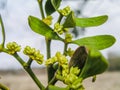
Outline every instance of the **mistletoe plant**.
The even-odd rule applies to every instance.
[[[27,62],[20,57],[18,53],[19,52],[21,51],[21,46],[19,45],[15,42],[9,42],[5,47],[5,32],[3,22],[1,17],[0,16],[0,21],[3,39],[1,44],[0,45],[0,52],[3,52],[13,56],[23,67],[24,69],[30,76],[34,81],[39,88],[41,90],[85,90],[83,84],[82,84],[85,79],[91,77],[93,77],[93,82],[95,81],[96,75],[103,73],[107,68],[108,66],[108,62],[100,52],[99,50],[102,50],[111,46],[115,43],[115,39],[113,36],[109,35],[100,35],[88,37],[86,37],[78,39],[73,39],[72,33],[70,31],[71,28],[78,27],[84,27],[82,28],[98,26],[103,24],[107,21],[108,17],[107,15],[97,16],[98,17],[84,18],[79,18],[75,16],[73,11],[71,10],[69,6],[67,6],[62,9],[60,9],[60,5],[62,0],[45,0],[45,4],[43,4],[43,0],[37,0],[42,18],[38,18],[34,16],[29,16],[28,18],[28,22],[31,29],[33,31],[36,33],[45,37],[46,45],[47,60],[44,60],[44,55],[38,50],[29,46],[26,46],[23,51],[23,54],[27,55],[29,58]],[[34,73],[31,68],[32,62],[35,61],[40,65],[42,64],[46,65],[48,77],[48,82],[47,86],[42,84],[41,82]],[[57,51],[55,55],[51,58],[51,42],[52,40],[56,40],[60,41],[64,43],[64,47],[63,52]],[[65,87],[60,87],[55,85],[57,81],[62,81],[65,85]],[[55,13],[55,11],[58,15],[58,20],[54,21],[54,23],[52,23],[53,17],[53,13]],[[74,44],[78,45],[78,47],[75,51],[70,48],[69,44]],[[0,83],[0,88],[3,90],[9,90],[8,88],[1,84]]]

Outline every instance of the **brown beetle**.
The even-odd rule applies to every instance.
[[[82,69],[84,65],[87,58],[88,53],[86,47],[85,46],[81,46],[77,48],[74,53],[70,60],[69,64],[69,68],[71,68],[72,66],[75,67],[79,67],[77,68]]]

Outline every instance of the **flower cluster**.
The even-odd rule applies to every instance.
[[[67,16],[71,11],[70,7],[68,6],[62,9],[58,10],[60,14],[64,15],[62,16]]]
[[[31,59],[36,61],[38,64],[42,64],[44,60],[43,58],[45,57],[39,52],[41,51],[34,49],[36,48],[31,48],[30,46],[26,46],[24,49],[23,53],[26,55],[28,55]]]
[[[21,50],[21,46],[19,45],[15,42],[10,42],[6,45],[7,49],[7,52],[10,54],[15,54],[15,53],[20,51]]]
[[[54,31],[59,34],[63,34],[63,26],[58,23],[55,23],[54,26]]]
[[[64,55],[59,52],[56,53],[57,61],[58,62],[60,66],[65,65],[68,63],[68,60],[65,55]]]
[[[66,57],[64,56],[66,55],[63,55],[59,52],[57,52],[55,56],[51,58],[50,58],[47,60],[46,60],[45,64],[48,65],[53,64],[57,62],[58,62],[60,66],[61,66],[68,63],[68,61]]]
[[[72,85],[70,85],[68,86],[74,90],[85,90],[85,89],[82,84],[82,78],[80,78],[76,79],[75,81],[73,81]]]
[[[64,34],[63,33],[68,31],[68,29],[63,27],[63,25],[58,24],[60,23],[55,23],[54,26],[54,31],[59,34],[62,35],[60,34]]]
[[[58,70],[56,74],[56,78],[62,81],[66,84],[71,88],[74,90],[80,90],[84,90],[82,84],[81,85],[82,79],[78,77],[79,73],[80,73],[80,69],[77,67],[71,67],[70,70],[67,64],[66,65],[62,65],[62,71],[60,70]],[[81,88],[82,88],[83,89],[81,89]]]
[[[52,18],[53,20],[52,16],[47,16],[47,17],[42,20],[42,21],[48,25],[51,25],[52,23]]]
[[[81,81],[80,81],[78,76],[80,72],[80,69],[77,67],[73,67],[69,68],[68,61],[68,60],[65,55],[64,55],[59,52],[57,52],[55,56],[47,60],[46,60],[45,64],[48,65],[52,64],[50,65],[52,65],[57,62],[60,68],[57,68],[59,69],[55,72],[57,73],[55,74],[57,79],[62,81],[73,89],[76,90],[78,89],[79,90],[80,87],[81,89],[82,84],[81,86]],[[78,82],[79,79],[80,82]]]
[[[50,57],[47,61],[46,59],[45,65],[55,64],[53,63],[57,62],[57,57],[55,56],[51,58]]]
[[[71,42],[73,37],[72,34],[68,33],[66,33],[65,38],[65,42],[69,43],[70,42]]]
[[[63,76],[64,76],[64,83],[66,83],[67,85],[72,85],[73,82],[78,79],[78,76],[77,75],[79,74],[80,70],[76,66],[75,68],[72,67],[72,68],[70,68],[70,72],[69,73],[66,73],[67,74],[61,73],[64,74]],[[77,70],[76,72],[75,70]],[[64,71],[64,70],[63,70]],[[66,75],[66,76],[65,75]]]

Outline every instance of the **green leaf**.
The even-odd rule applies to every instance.
[[[83,68],[79,77],[84,79],[89,77],[92,76],[103,73],[108,67],[108,61],[103,57],[101,53],[97,50],[92,49],[92,50],[89,51],[89,54],[84,67]]]
[[[75,27],[76,23],[75,22],[75,17],[73,12],[71,12],[67,17],[63,25],[64,28],[70,28]]]
[[[110,35],[99,35],[95,36],[87,37],[76,40],[72,41],[71,43],[77,44],[77,45],[81,46],[85,46],[96,49],[101,50],[109,47],[113,45],[115,42],[116,41],[114,37]]]
[[[47,0],[45,6],[45,10],[47,15],[50,15],[56,11],[59,7],[62,0]]]
[[[51,2],[53,6],[56,10],[58,9],[60,5],[62,0],[51,0]]]
[[[52,28],[51,28],[47,25],[41,20],[38,19],[38,18],[31,16],[30,15],[28,19],[29,25],[33,31],[48,38],[51,39],[58,40],[62,40],[62,38],[61,38],[54,32]]]
[[[51,2],[51,0],[47,0],[45,6],[45,10],[47,15],[50,15],[56,11]]]
[[[48,88],[48,90],[70,90],[67,88],[62,88],[57,86],[49,85]]]
[[[108,16],[106,15],[102,15],[104,16],[100,16],[88,18],[76,18],[76,26],[83,27],[89,27],[98,26],[106,22],[108,18]]]

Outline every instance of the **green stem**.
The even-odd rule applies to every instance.
[[[57,81],[56,77],[54,76],[49,83],[49,85],[54,85]]]
[[[59,17],[57,22],[60,23],[63,17],[63,15],[59,14]]]
[[[47,55],[47,59],[51,57],[51,49],[50,51],[51,40],[47,38],[45,38],[46,42],[46,47]],[[47,67],[48,79],[48,83],[54,76],[54,70],[52,66],[53,65],[51,65]],[[43,9],[43,6],[42,1],[44,0],[37,0],[39,5],[40,10],[42,18],[43,20],[45,17]]]
[[[47,67],[48,77],[48,83],[51,84],[55,84],[56,80],[54,77],[56,70],[55,71],[52,65],[50,65]],[[51,52],[50,48],[51,40],[50,40],[46,38],[46,42],[47,52],[47,59],[51,57]],[[57,22],[59,22],[60,23],[63,17],[64,16],[60,14],[60,15]]]
[[[4,26],[1,15],[0,16],[0,22],[2,29],[2,35],[3,37],[2,46],[4,49],[5,39],[5,31]]]
[[[46,88],[46,90],[48,90],[49,85],[54,85],[57,81],[56,77],[54,76],[48,84]]]
[[[51,56],[51,48],[50,50],[51,43],[51,39],[45,38],[46,42],[46,46],[47,54],[47,58],[48,60]]]
[[[45,90],[45,88],[42,84],[38,79],[34,73],[33,72],[31,68],[29,67],[24,67],[24,68],[30,76],[34,81],[39,88],[41,90]]]
[[[22,65],[25,70],[30,76],[36,84],[40,89],[41,90],[45,90],[45,88],[36,76],[33,72],[29,65],[30,65],[32,61],[31,62],[31,58],[28,62],[29,63],[25,63],[21,57],[16,53],[12,56],[15,57],[18,61],[21,65]]]
[[[55,71],[53,67],[51,66],[53,65],[49,65],[47,68],[48,78],[48,83],[51,81],[54,76]],[[48,60],[51,56],[51,52],[50,48],[51,44],[51,40],[47,38],[46,39],[46,46],[47,54],[47,58]]]
[[[48,83],[53,84],[55,84],[56,80],[54,77],[56,70],[55,71],[52,65],[50,65],[47,67],[48,77]],[[47,59],[51,57],[51,52],[50,48],[51,40],[50,40],[46,38],[46,42],[47,52]],[[59,18],[57,22],[59,22],[60,23],[63,17],[60,13],[60,15]]]
[[[64,43],[64,49],[63,54],[66,55],[68,44],[69,43]]]
[[[11,90],[9,88],[4,85],[0,83],[0,90]]]
[[[24,62],[22,58],[16,53],[13,55],[12,56],[17,59],[19,63],[23,66],[27,63],[25,62]]]
[[[27,63],[27,66],[30,67],[33,61],[30,57]]]
[[[37,0],[39,5],[40,10],[42,18],[43,20],[45,17],[43,9],[43,3],[42,5],[43,0]]]

